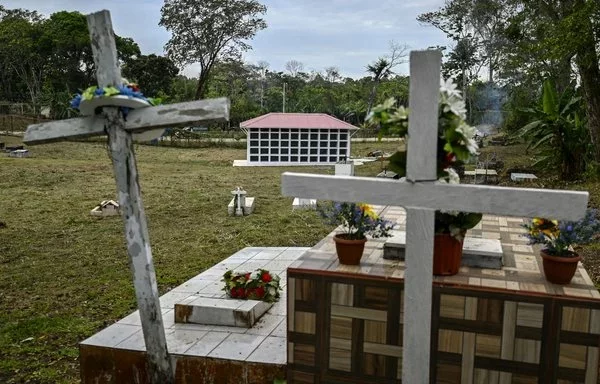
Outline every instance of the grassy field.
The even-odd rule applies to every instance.
[[[101,142],[85,143],[71,142],[30,147],[31,158],[15,159],[0,155],[0,221],[7,225],[0,230],[0,375],[0,383],[78,383],[78,342],[134,310],[136,306],[120,218],[95,219],[88,212],[101,200],[116,197],[111,163],[105,146]],[[232,160],[245,158],[245,149],[221,148],[178,148],[138,146],[136,150],[144,203],[148,219],[155,266],[161,294],[246,246],[312,246],[331,230],[312,212],[291,212],[291,198],[282,197],[280,191],[280,173],[289,169],[305,172],[333,173],[332,167],[290,168],[232,168]],[[257,199],[254,215],[242,218],[227,216],[227,204],[231,198],[230,191],[239,184]],[[361,143],[353,145],[353,154],[363,156],[373,149],[394,150],[395,143]],[[380,172],[381,164],[374,163],[357,168],[360,175],[372,175]],[[18,138],[0,136],[0,141],[18,145]]]
[[[96,219],[88,213],[100,200],[116,197],[111,162],[102,142],[78,143],[69,142],[31,147],[31,158],[15,159],[0,155],[0,221],[7,225],[0,229],[0,378],[0,383],[78,383],[78,342],[134,310],[136,306],[120,218]],[[291,212],[291,198],[281,197],[280,176],[284,170],[333,174],[333,167],[289,168],[232,168],[232,160],[245,158],[245,149],[224,147],[186,148],[137,146],[136,151],[156,270],[161,294],[246,246],[312,246],[331,230],[312,212]],[[230,191],[239,184],[257,199],[255,214],[242,218],[227,217],[226,207],[231,197]],[[536,183],[521,186],[550,187],[590,190],[592,206],[600,207],[600,182],[563,184],[552,175],[537,172],[542,178]],[[522,145],[483,148],[483,153],[496,152],[509,168],[527,168],[531,161]],[[363,156],[376,149],[392,152],[398,145],[394,143],[353,143],[353,156]],[[584,249],[586,267],[597,282],[600,275],[599,247]],[[377,162],[358,167],[357,175],[371,176],[381,171],[382,164]],[[20,143],[17,138],[0,136],[0,140],[10,145]],[[511,185],[505,173],[500,184]]]

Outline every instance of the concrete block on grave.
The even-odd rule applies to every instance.
[[[116,216],[120,214],[120,208],[119,203],[113,200],[106,200],[101,202],[98,206],[91,210],[90,214],[93,216],[102,217]]]
[[[501,269],[503,265],[503,252],[500,240],[468,237],[465,237],[463,245],[463,252],[461,264],[465,266],[490,269]],[[405,256],[406,231],[395,231],[392,237],[387,239],[384,245],[384,259],[400,260],[404,260]]]
[[[9,157],[22,158],[29,157],[29,151],[26,149],[17,149],[19,150],[14,150],[9,152]]]
[[[537,176],[533,175],[535,174],[525,173],[511,173],[511,180],[514,181],[518,182],[523,181],[529,181],[537,179]]]
[[[346,161],[338,163],[335,164],[335,175],[338,176],[354,176],[354,166],[355,166],[354,162],[350,160],[351,161]]]
[[[215,325],[250,328],[270,309],[273,304],[262,301],[254,300],[241,300],[228,298],[224,299],[208,297],[199,297],[190,302],[175,304],[175,323],[188,323],[210,325]]]
[[[293,210],[300,209],[312,210],[316,209],[317,205],[317,201],[316,199],[294,198],[293,202],[292,207]]]
[[[246,197],[245,201],[245,205],[243,211],[243,215],[249,215],[253,212],[255,198],[253,197]],[[235,202],[235,198],[233,198],[228,205],[228,214],[231,216],[235,214],[237,216],[242,216],[242,215],[236,214]]]
[[[253,212],[255,197],[247,197],[247,192],[240,187],[237,187],[236,190],[230,192],[234,195],[234,196],[228,205],[228,215],[243,216],[251,214]]]

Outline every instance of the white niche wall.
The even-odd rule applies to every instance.
[[[249,128],[248,132],[247,159],[248,165],[300,165],[323,164],[334,164],[350,156],[350,134],[348,130],[303,128],[298,129],[288,128]]]

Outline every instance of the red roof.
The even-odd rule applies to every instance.
[[[324,129],[336,129],[357,130],[359,128],[329,115],[321,113],[271,113],[242,122],[239,126],[243,128],[312,128]]]

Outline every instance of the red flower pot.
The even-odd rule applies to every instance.
[[[543,268],[546,279],[550,282],[556,284],[569,284],[571,281],[577,269],[578,263],[581,259],[581,257],[575,253],[570,257],[562,257],[549,255],[543,250],[539,251],[543,261]]]
[[[337,234],[333,238],[336,246],[336,250],[337,254],[340,264],[351,265],[359,265],[364,249],[367,239],[354,240],[352,239],[347,239],[348,234]]]
[[[461,265],[463,242],[458,240],[449,234],[435,234],[434,241],[434,249],[433,272],[434,275],[454,275],[458,273]]]

